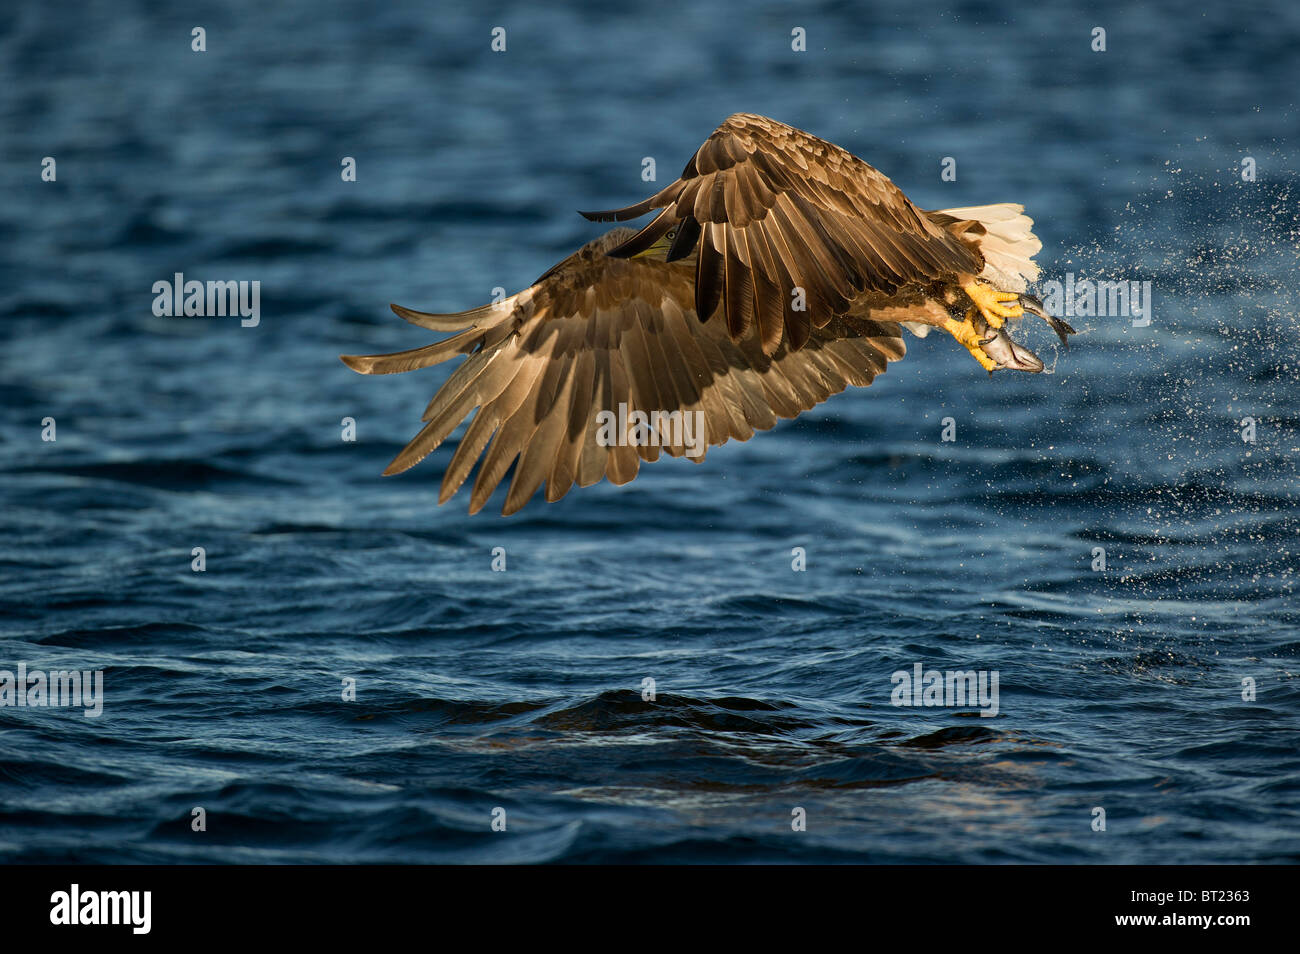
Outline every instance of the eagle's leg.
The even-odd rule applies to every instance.
[[[974,307],[967,311],[965,319],[960,321],[950,317],[941,326],[969,351],[985,370],[992,372],[998,365],[982,350],[981,345],[985,340],[977,330],[972,320],[979,314]]]
[[[962,286],[965,292],[975,304],[991,328],[997,329],[1002,327],[1006,319],[1021,317],[1024,312],[1018,293],[999,291],[987,284],[975,280]]]

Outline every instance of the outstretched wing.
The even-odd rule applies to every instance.
[[[654,461],[662,451],[681,457],[733,439],[744,440],[852,385],[865,386],[905,351],[897,323],[841,317],[826,321],[797,353],[783,346],[769,356],[753,336],[734,341],[720,321],[696,321],[692,262],[608,258],[604,251],[633,234],[622,228],[580,250],[525,291],[501,303],[454,315],[432,315],[392,306],[397,315],[422,326],[457,333],[434,344],[398,354],[341,357],[350,368],[368,374],[394,373],[437,364],[457,355],[466,356],[425,409],[425,426],[385,470],[386,475],[407,470],[439,446],[467,418],[473,415],[444,475],[439,504],[453,496],[483,455],[471,493],[470,513],[480,510],[515,462],[515,471],[502,513],[517,512],[545,481],[547,501],[559,500],[575,482],[584,487],[606,477],[620,485],[636,477],[641,459]],[[646,414],[683,412],[678,421],[703,422],[703,435],[665,426],[658,442],[639,446],[602,439],[602,420],[634,421],[637,410]]]
[[[687,164],[679,180],[639,204],[617,210],[583,213],[589,220],[624,221],[661,208],[660,215],[611,256],[631,256],[647,249],[676,229],[668,260],[683,258],[698,244],[694,309],[707,320],[722,303],[731,337],[741,339],[755,322],[765,354],[775,355],[783,339],[796,351],[808,340],[812,329],[848,312],[853,299],[867,291],[890,295],[906,284],[953,280],[960,274],[978,275],[984,267],[980,252],[922,212],[883,174],[841,148],[805,132],[761,116],[741,113],[729,117],[705,142]],[[799,310],[796,288],[803,290],[805,310]]]

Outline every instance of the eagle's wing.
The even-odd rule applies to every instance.
[[[784,338],[796,350],[808,340],[811,329],[849,311],[851,301],[867,290],[890,296],[903,285],[955,280],[960,275],[979,275],[984,264],[976,244],[964,241],[920,210],[883,174],[839,147],[775,120],[752,114],[734,114],[718,127],[688,162],[680,179],[641,203],[623,209],[583,214],[590,219],[625,221],[659,208],[664,211],[613,255],[636,255],[677,229],[667,258],[682,258],[698,244],[695,308],[706,319],[722,304],[732,337],[740,340],[755,321],[764,351],[773,355]],[[794,288],[803,288],[806,310],[796,309]]]
[[[503,514],[518,511],[545,481],[547,500],[560,499],[575,482],[584,487],[606,477],[620,485],[636,477],[640,459],[656,460],[661,449],[676,457],[686,452],[684,446],[601,446],[599,412],[664,412],[703,412],[706,447],[748,438],[852,385],[865,386],[905,353],[898,323],[842,316],[824,322],[797,353],[782,345],[770,357],[752,335],[734,341],[721,321],[696,321],[693,263],[609,258],[603,252],[633,233],[622,228],[580,250],[522,293],[497,304],[454,315],[431,315],[393,306],[398,315],[421,326],[458,333],[432,345],[391,355],[342,356],[351,369],[370,374],[399,372],[437,364],[459,354],[466,356],[426,408],[423,429],[389,465],[386,475],[406,470],[434,450],[473,412],[473,417],[443,477],[440,504],[455,494],[486,447],[472,490],[470,513],[480,510],[518,457]]]

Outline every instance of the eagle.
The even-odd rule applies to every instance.
[[[727,118],[695,152],[676,181],[643,201],[621,209],[580,213],[591,221],[622,222],[657,212],[643,228],[617,227],[585,245],[517,294],[460,313],[427,313],[391,305],[398,317],[449,336],[418,348],[389,354],[340,356],[345,365],[365,375],[405,372],[463,358],[423,412],[423,427],[383,472],[390,476],[415,466],[470,418],[442,477],[439,505],[452,498],[480,462],[468,502],[471,515],[481,509],[514,465],[502,514],[516,513],[544,483],[547,502],[606,478],[618,486],[635,479],[641,462],[667,455],[702,461],[707,447],[748,439],[852,386],[866,387],[905,353],[902,328],[922,338],[934,326],[949,332],[986,370],[1043,371],[1043,361],[1008,335],[1007,323],[1028,313],[1046,320],[1065,344],[1075,329],[1047,313],[1028,289],[1040,272],[1032,257],[1042,248],[1021,205],[998,204],[925,212],[881,172],[829,141],[769,118],[740,112]]]

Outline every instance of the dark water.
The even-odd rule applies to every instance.
[[[468,5],[225,2],[182,12],[164,3],[7,6],[0,15],[0,242],[0,482],[0,668],[103,670],[105,710],[0,708],[0,857],[9,862],[454,861],[1278,862],[1300,860],[1300,613],[1297,609],[1297,112],[1300,18],[1293,4],[1064,8],[1056,4],[757,5],[742,13],[708,5]],[[572,213],[642,198],[641,157],[656,156],[662,185],[721,118],[738,109],[769,114],[839,142],[883,169],[926,208],[1020,200],[1036,220],[1045,275],[1152,281],[1153,322],[1084,316],[1072,351],[1058,354],[1045,327],[1021,332],[1056,374],[985,376],[946,335],[920,341],[877,382],[697,465],[665,459],[624,489],[601,484],[510,518],[434,504],[449,447],[403,478],[380,479],[446,369],[379,379],[350,374],[336,354],[414,348],[428,336],[389,315],[386,303],[457,310],[519,288],[599,230]],[[261,281],[261,323],[154,317],[152,285],[180,270],[189,278]],[[891,673],[914,666],[998,672],[1000,709],[893,707]],[[189,50],[193,26],[207,28],[207,53]],[[341,157],[357,158],[357,182],[340,181]],[[957,159],[957,182],[939,181],[942,157]],[[496,25],[507,27],[507,53],[488,49]],[[790,51],[793,27],[807,29],[808,52]],[[1089,49],[1096,25],[1107,28],[1107,52]],[[44,156],[57,159],[57,181],[39,179]],[[1257,181],[1241,181],[1242,157],[1257,160]],[[42,418],[57,420],[57,442],[41,441]],[[194,807],[207,810],[207,832],[190,830]],[[340,439],[343,417],[357,421],[357,442]]]

